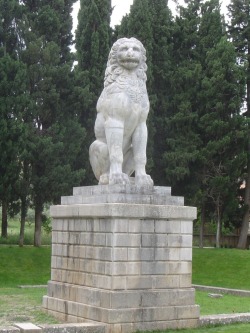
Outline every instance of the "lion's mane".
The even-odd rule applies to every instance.
[[[121,45],[126,42],[128,41],[132,41],[136,43],[140,48],[141,49],[142,57],[141,61],[138,67],[135,69],[138,79],[144,81],[144,83],[147,79],[146,73],[147,69],[146,60],[146,51],[144,47],[140,41],[135,38],[131,37],[133,38],[122,38],[117,40],[113,45],[109,54],[106,71],[105,70],[104,87],[106,88],[117,80],[117,79],[123,72],[123,68],[118,64],[117,57],[117,52]]]

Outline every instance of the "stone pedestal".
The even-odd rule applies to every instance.
[[[50,207],[53,220],[51,276],[48,286],[48,295],[43,297],[43,305],[45,309],[59,319],[71,322],[93,322],[106,324],[106,332],[126,333],[141,330],[154,330],[170,328],[195,327],[198,323],[199,307],[195,305],[195,292],[191,285],[192,261],[192,222],[196,217],[196,208],[184,206],[184,198],[171,196],[171,189],[167,187],[137,187],[133,185],[94,186],[74,188],[72,197],[62,197],[61,205]]]

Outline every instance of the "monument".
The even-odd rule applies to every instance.
[[[195,327],[198,323],[199,307],[195,305],[195,292],[191,285],[192,265],[192,222],[196,217],[196,208],[184,206],[184,198],[171,196],[171,188],[154,186],[153,181],[145,172],[146,160],[147,130],[146,121],[149,110],[149,104],[146,86],[146,52],[141,42],[134,38],[122,38],[115,42],[110,52],[105,75],[104,88],[97,104],[97,116],[95,126],[96,139],[90,147],[90,163],[100,185],[74,188],[72,196],[61,198],[61,205],[51,207],[51,215],[53,219],[52,244],[51,279],[48,284],[48,295],[43,297],[43,305],[45,309],[59,319],[68,322],[83,322],[102,323],[106,325],[106,332],[124,333],[142,330],[161,330],[169,328]]]

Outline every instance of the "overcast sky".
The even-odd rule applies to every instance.
[[[113,26],[120,23],[121,20],[124,15],[129,12],[131,6],[133,2],[133,0],[112,0],[112,5],[114,8],[111,20],[111,25]],[[73,30],[74,32],[77,26],[77,15],[79,8],[80,4],[80,0],[74,5],[73,15],[73,19],[74,25]],[[230,0],[222,0],[221,3],[222,12],[226,13],[226,6],[229,4]],[[169,0],[169,6],[174,13],[175,6],[172,0]],[[178,1],[181,3],[182,1],[183,0]]]

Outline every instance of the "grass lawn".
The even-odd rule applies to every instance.
[[[250,298],[231,295],[225,294],[220,298],[212,298],[208,296],[209,292],[200,291],[196,291],[196,304],[200,304],[200,311],[201,315],[219,314],[242,313],[250,312]]]
[[[3,288],[12,287],[16,287],[19,285],[37,285],[46,284],[50,277],[51,248],[49,246],[38,248],[32,247],[30,246],[21,248],[16,246],[0,246],[0,287]]]
[[[243,289],[250,290],[250,278],[249,280],[250,272],[250,251],[246,250],[228,249],[201,249],[193,248],[193,283],[196,284],[221,287],[237,289]]]
[[[40,324],[44,323],[51,324],[58,323],[58,321],[53,317],[46,314],[42,309],[42,296],[47,294],[47,288],[29,288],[25,289],[17,288],[0,288],[0,326],[6,326],[11,325],[18,322],[31,322],[36,324]]]

